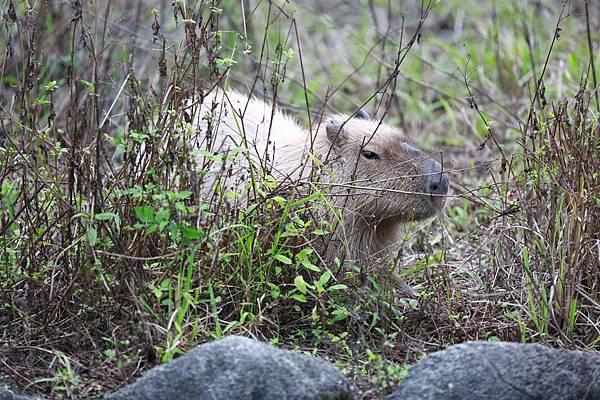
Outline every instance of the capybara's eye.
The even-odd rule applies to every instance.
[[[361,152],[361,155],[365,158],[371,160],[380,160],[380,156],[376,153],[372,151],[363,149]]]

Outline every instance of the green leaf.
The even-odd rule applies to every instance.
[[[193,228],[189,227],[182,226],[179,228],[182,234],[186,239],[193,240],[198,239],[202,237],[202,232]]]
[[[274,256],[274,258],[284,264],[288,265],[292,264],[292,260],[288,257],[284,255],[280,254],[278,254]]]
[[[157,231],[159,226],[158,224],[151,224],[146,230],[146,235],[149,235]]]
[[[290,297],[300,302],[305,303],[306,303],[306,299],[305,295],[296,293],[296,294],[291,295]]]
[[[295,53],[293,49],[292,48],[288,48],[290,49],[284,50],[282,52],[287,58],[291,58],[293,57]]]
[[[318,293],[319,294],[323,293],[325,290],[323,286],[319,281],[315,281],[314,284],[315,287]]]
[[[315,235],[326,235],[328,232],[324,229],[320,228],[318,228],[311,232]]]
[[[98,220],[108,220],[113,219],[116,215],[115,213],[109,212],[103,212],[95,215],[95,219]]]
[[[270,292],[273,299],[278,299],[280,296],[281,292],[280,288],[276,285],[269,282],[268,283],[268,284],[270,288]]]
[[[53,80],[55,81],[52,81],[48,82],[48,84],[44,86],[44,88],[47,92],[51,92],[58,88],[57,81]]]
[[[319,283],[323,286],[325,286],[331,277],[331,275],[329,271],[325,271],[321,276],[319,279]]]
[[[120,232],[121,224],[121,219],[119,215],[120,214],[115,214],[114,217],[114,222],[116,226],[118,232]]]
[[[297,261],[299,261],[301,265],[308,269],[312,271],[319,272],[321,272],[321,269],[315,265],[310,261],[309,257],[313,250],[309,248],[305,248],[298,252],[295,257]]]
[[[307,286],[306,283],[301,275],[298,275],[294,280],[294,284],[299,291],[303,294],[306,294],[307,290]]]
[[[310,270],[317,272],[321,272],[321,269],[317,266],[313,264],[309,261],[307,260],[303,260],[301,263],[304,267]]]
[[[310,248],[305,248],[298,252],[296,256],[298,260],[303,260],[307,259],[310,254],[312,254],[313,250]]]
[[[337,285],[333,285],[328,288],[328,291],[343,290],[348,289],[348,286],[344,284],[335,284]]]
[[[137,216],[140,221],[147,223],[153,222],[154,220],[154,208],[150,206],[138,206],[134,208],[136,216]]]
[[[90,245],[93,246],[96,244],[97,240],[97,230],[94,228],[92,228],[88,230],[87,235],[87,239]]]
[[[343,320],[347,318],[349,314],[348,313],[345,309],[340,308],[335,310],[332,313],[334,317],[332,322],[335,322]]]
[[[228,323],[223,330],[223,334],[227,333],[229,331],[239,325],[238,321],[233,320]]]
[[[246,209],[245,214],[246,215],[250,215],[258,206],[259,205],[255,203],[253,204],[252,204]]]
[[[159,222],[168,221],[170,216],[170,210],[163,208],[156,213],[155,218],[157,222]]]
[[[281,206],[282,206],[286,203],[286,199],[281,196],[274,196],[273,199],[276,202]]]
[[[11,181],[8,179],[7,179],[3,181],[1,186],[1,190],[0,192],[3,196],[8,194],[10,192],[11,186]]]
[[[95,86],[92,82],[85,80],[80,80],[80,83],[84,86],[91,92],[93,93],[95,90]]]
[[[182,191],[178,193],[177,194],[177,199],[182,200],[188,198],[192,195],[192,192],[190,191]]]

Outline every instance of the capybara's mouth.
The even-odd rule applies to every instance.
[[[445,195],[429,195],[428,198],[429,202],[431,203],[433,208],[435,209],[434,213],[440,212],[444,208],[446,201],[447,196]]]
[[[416,220],[421,220],[429,218],[434,216],[441,212],[444,208],[446,200],[446,195],[423,195],[419,197],[421,197],[422,201],[419,210],[414,210],[416,211],[413,217]]]

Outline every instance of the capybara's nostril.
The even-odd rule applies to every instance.
[[[448,191],[449,183],[448,174],[441,172],[439,173],[432,174],[427,177],[427,181],[426,188],[427,193],[437,195],[446,195]]]

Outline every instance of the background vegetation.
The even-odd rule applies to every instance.
[[[438,2],[367,0],[335,1],[199,1],[42,1],[0,0],[0,382],[23,391],[58,398],[95,398],[133,379],[150,367],[169,360],[197,344],[236,333],[321,355],[338,364],[365,399],[382,397],[396,386],[409,365],[426,353],[466,340],[499,340],[546,343],[554,346],[598,350],[600,336],[600,147],[598,85],[600,6],[595,2],[445,0]],[[277,103],[308,127],[322,112],[353,112],[360,106],[404,129],[429,152],[443,154],[453,185],[444,216],[408,226],[396,261],[419,297],[404,300],[381,273],[361,278],[361,271],[323,264],[311,244],[328,234],[328,226],[312,223],[311,212],[324,201],[319,190],[304,198],[264,177],[255,179],[256,193],[249,202],[225,207],[221,196],[201,197],[202,173],[196,173],[186,141],[193,129],[184,102],[217,85],[231,87]]]

